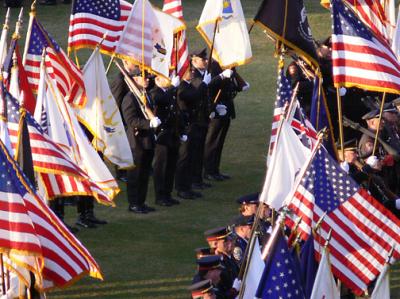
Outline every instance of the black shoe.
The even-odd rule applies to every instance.
[[[142,206],[129,206],[128,209],[128,211],[139,214],[146,214],[149,212]]]
[[[193,183],[192,185],[192,189],[201,190],[205,189],[202,183]]]
[[[170,197],[168,197],[167,201],[171,203],[173,205],[179,205],[180,203],[180,201],[174,198]]]
[[[148,206],[145,204],[144,203],[143,208],[148,212],[154,212],[157,210],[155,208]]]
[[[204,190],[205,189],[213,187],[212,186],[212,184],[204,182],[201,182],[201,184]]]
[[[220,175],[216,174],[205,174],[204,177],[206,180],[213,181],[222,181],[224,180]]]
[[[109,223],[105,220],[98,219],[94,214],[90,214],[86,216],[86,220],[92,223],[97,224],[104,225]]]
[[[192,191],[188,191],[196,198],[200,198],[203,197],[202,193],[196,191],[190,190]]]
[[[226,174],[221,173],[217,174],[225,180],[231,179],[231,176]]]
[[[164,200],[156,200],[156,201],[155,203],[160,206],[163,206],[168,207],[172,206],[172,203],[168,202],[170,201]]]
[[[76,225],[86,228],[96,228],[97,226],[93,223],[89,221],[86,218],[80,217],[79,216],[76,222]]]
[[[184,199],[188,199],[192,200],[197,198],[192,193],[191,191],[178,191],[177,194],[178,197]]]

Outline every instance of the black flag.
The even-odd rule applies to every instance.
[[[302,0],[264,0],[261,5],[254,19],[255,24],[262,26],[267,31],[268,35],[281,42],[294,51],[308,63],[318,68],[318,62],[315,43],[309,26],[305,8]]]

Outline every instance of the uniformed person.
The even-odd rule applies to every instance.
[[[214,291],[215,289],[211,281],[209,280],[204,280],[199,282],[198,282],[191,285],[188,289],[191,293],[191,298],[194,299],[215,299],[217,298]]]
[[[173,189],[176,165],[178,157],[178,152],[180,140],[184,139],[183,126],[177,109],[176,96],[176,88],[179,84],[179,77],[174,77],[171,82],[167,79],[158,75],[155,79],[155,86],[149,93],[154,109],[154,115],[160,119],[161,125],[157,128],[153,166],[153,174],[155,193],[155,201],[157,205],[166,206],[170,206],[175,204],[179,204],[179,201],[173,198],[171,194]]]
[[[151,167],[154,154],[155,136],[155,130],[161,123],[160,119],[152,114],[153,104],[148,96],[144,107],[140,105],[138,97],[131,92],[125,95],[121,104],[121,109],[123,118],[126,124],[127,137],[135,160],[135,168],[128,170],[127,175],[128,180],[127,185],[127,193],[129,206],[128,210],[135,213],[145,214],[155,210],[145,204]],[[146,77],[142,77],[140,70],[134,70],[131,75],[133,79],[141,90],[148,87],[149,81]]]
[[[234,103],[234,99],[238,92],[249,89],[249,84],[242,79],[237,72],[230,69],[223,70],[216,61],[212,61],[211,72],[213,80],[209,85],[209,94],[211,102],[211,109],[207,133],[205,141],[204,162],[204,177],[209,180],[220,181],[225,180],[231,177],[220,172],[220,167],[222,152],[224,144],[230,124],[231,120],[236,117],[236,113]]]
[[[201,257],[196,260],[198,266],[197,271],[192,280],[192,283],[194,283],[207,279],[211,280],[212,284],[216,286],[220,283],[221,279],[221,274],[224,268],[221,263],[221,255],[210,255],[208,256]]]
[[[215,255],[215,250],[209,247],[199,247],[201,248],[196,248],[195,251],[196,259],[198,259],[202,257],[213,255]]]
[[[234,258],[240,269],[242,263],[251,234],[252,227],[254,223],[254,216],[246,216],[240,215],[233,220],[234,240],[233,258]]]
[[[224,269],[221,274],[221,281],[217,286],[220,291],[224,294],[225,298],[235,298],[237,294],[237,290],[232,288],[233,283],[237,277],[239,273],[239,268],[234,259],[232,255],[233,249],[233,241],[231,235],[231,231],[226,227],[219,227],[205,232],[206,237],[208,242],[214,242],[212,246],[215,246],[215,254],[220,255],[222,258],[221,264],[223,265]]]
[[[182,80],[178,88],[177,97],[178,106],[185,126],[185,131],[187,138],[186,142],[181,142],[179,150],[179,154],[176,171],[175,182],[175,187],[180,198],[189,199],[195,199],[197,194],[192,188],[203,189],[211,187],[211,185],[198,180],[198,174],[196,175],[197,183],[193,179],[194,175],[193,172],[194,166],[199,164],[195,161],[196,157],[199,158],[199,152],[198,147],[201,142],[200,137],[198,132],[199,126],[197,119],[200,106],[206,95],[209,76],[206,76],[201,84],[193,84],[191,80],[192,78],[192,72],[189,68],[186,73],[183,75]]]

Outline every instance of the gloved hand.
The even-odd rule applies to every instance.
[[[242,281],[237,278],[236,277],[233,283],[232,288],[236,289],[238,292],[240,289]]]
[[[368,164],[371,168],[375,168],[377,166],[379,159],[375,156],[371,156],[369,157],[368,157],[366,161],[365,160],[366,164]]]
[[[217,104],[215,110],[216,108],[216,113],[217,111],[218,115],[223,116],[227,114],[227,106],[222,104]]]
[[[343,170],[347,173],[349,172],[349,163],[346,161],[344,161],[340,163],[340,166],[342,169]]]
[[[224,79],[226,78],[230,78],[233,72],[231,69],[227,69],[225,70],[221,73],[220,74],[221,78]]]
[[[347,89],[343,87],[342,86],[339,90],[340,97],[341,96],[345,96],[346,92],[347,94]]]
[[[180,83],[180,77],[178,76],[173,76],[171,80],[171,85],[175,87],[178,87]]]
[[[210,74],[206,71],[205,71],[203,79],[203,81],[207,86],[211,81],[211,74]]]
[[[211,112],[209,116],[210,119],[214,119],[215,117],[215,112]]]
[[[188,140],[188,136],[184,134],[180,136],[180,141],[185,142]]]
[[[250,88],[250,84],[246,81],[245,83],[247,83],[242,87],[242,91],[246,91]]]
[[[157,128],[160,124],[161,126],[161,120],[157,117],[155,117],[151,119],[150,122],[150,127],[153,128]]]

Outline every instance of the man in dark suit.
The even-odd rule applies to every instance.
[[[153,105],[150,98],[147,98],[146,103],[139,103],[140,99],[130,91],[123,99],[121,106],[122,115],[126,125],[127,135],[133,155],[135,158],[135,168],[128,171],[127,191],[129,206],[128,210],[132,212],[144,214],[155,210],[145,204],[152,161],[154,154],[155,130],[161,123],[160,119],[152,114]],[[144,90],[148,87],[149,81],[146,77],[142,77],[140,70],[134,70],[131,75],[139,88]]]
[[[229,69],[223,70],[216,61],[213,61],[211,66],[212,82],[209,86],[209,93],[211,104],[210,120],[209,123],[205,142],[204,161],[204,171],[206,180],[221,181],[231,178],[227,175],[221,174],[220,167],[221,158],[223,147],[231,121],[236,115],[234,103],[234,99],[237,93],[243,90],[247,90],[249,86],[236,72]]]
[[[158,75],[155,79],[155,87],[150,91],[150,95],[154,109],[154,115],[161,120],[161,124],[157,129],[153,169],[153,175],[156,200],[156,204],[163,206],[170,206],[174,204],[179,204],[178,200],[172,198],[171,193],[172,193],[180,140],[187,139],[183,133],[183,127],[178,114],[176,100],[176,88],[179,84],[179,78],[174,76],[170,84],[169,80]]]

